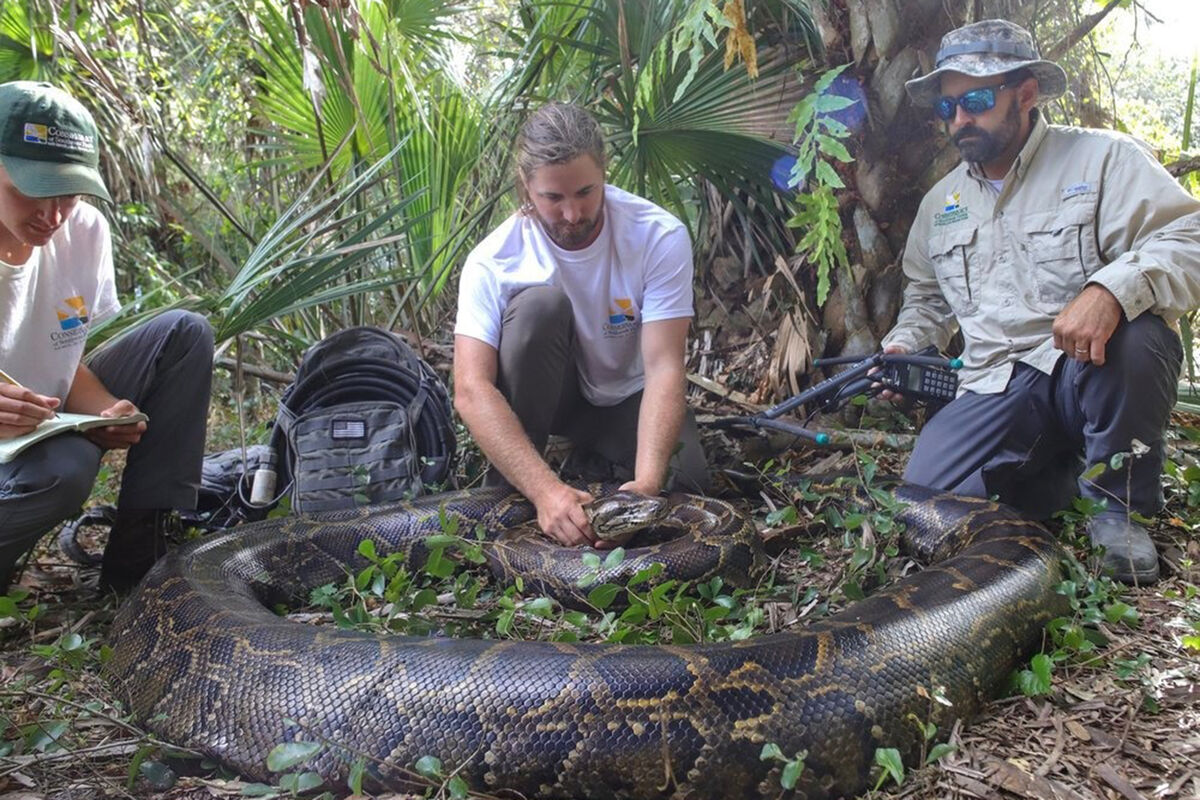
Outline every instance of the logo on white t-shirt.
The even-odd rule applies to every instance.
[[[635,317],[631,299],[627,298],[616,298],[610,307],[609,314],[609,323],[614,325],[634,321]]]
[[[64,299],[62,305],[66,306],[69,310],[65,312],[59,308],[56,312],[60,328],[64,331],[80,328],[87,324],[89,319],[84,300],[80,295]]]
[[[638,327],[635,310],[631,298],[614,298],[608,309],[607,322],[604,326],[604,338],[615,338],[628,336],[634,334]]]

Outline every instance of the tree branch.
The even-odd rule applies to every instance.
[[[243,362],[240,368],[245,374],[274,383],[283,385],[292,383],[295,378],[295,374],[284,373],[269,369],[269,368]],[[225,368],[232,372],[237,369],[237,362],[231,358],[219,358],[214,361],[215,366]]]
[[[1055,61],[1060,58],[1086,36],[1115,9],[1120,6],[1123,0],[1110,0],[1101,10],[1082,19],[1079,24],[1060,40],[1049,48],[1042,55],[1043,59]]]
[[[1164,165],[1168,172],[1173,176],[1177,178],[1196,171],[1200,171],[1200,154],[1182,157],[1178,160]]]

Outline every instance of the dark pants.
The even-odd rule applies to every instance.
[[[191,312],[170,311],[158,316],[99,349],[88,361],[88,366],[115,397],[129,400],[150,417],[147,429],[140,442],[129,449],[118,501],[119,508],[134,510],[194,508],[201,473],[211,381],[213,334],[205,319]],[[63,434],[38,443],[9,463],[0,464],[0,592],[7,583],[13,565],[51,528],[76,513],[88,498],[98,471],[103,450],[80,434]]]
[[[594,453],[617,466],[623,479],[632,479],[637,453],[637,428],[642,395],[640,391],[613,406],[594,406],[581,396],[575,363],[573,310],[563,290],[547,286],[526,288],[512,299],[504,314],[498,358],[498,387],[520,420],[535,449],[543,451],[550,434],[565,435],[577,450]],[[694,415],[688,408],[680,434],[680,443],[671,459],[667,487],[682,491],[703,492],[708,488],[707,465]],[[503,479],[492,469],[486,482],[490,485],[498,485]]]
[[[1157,316],[1147,313],[1120,325],[1108,343],[1103,367],[1084,363],[1062,356],[1050,376],[1024,364],[1017,364],[1005,392],[993,394],[964,393],[936,414],[923,429],[903,477],[910,482],[978,497],[994,496],[1038,519],[1068,506],[1075,495],[1107,500],[1109,510],[1133,510],[1149,516],[1163,507],[1160,477],[1165,458],[1164,435],[1176,394],[1183,352],[1178,336]],[[1112,455],[1133,450],[1136,439],[1150,448],[1143,456],[1127,458],[1119,470],[1108,467]],[[1106,465],[1104,471],[1088,479],[1081,476],[1087,468],[1100,462]]]

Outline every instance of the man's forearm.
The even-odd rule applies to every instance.
[[[678,443],[686,409],[684,393],[684,375],[682,367],[677,371],[672,369],[668,374],[647,375],[639,410],[635,472],[635,482],[646,492],[656,494],[663,488],[670,460]]]
[[[483,453],[491,463],[516,489],[536,503],[546,489],[558,483],[558,478],[532,444],[519,420],[496,386],[486,385],[472,390],[470,401],[459,406],[459,413]]]
[[[73,413],[97,414],[112,407],[120,399],[113,396],[96,375],[82,363],[78,365],[63,410]]]

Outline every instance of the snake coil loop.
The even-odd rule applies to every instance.
[[[1048,531],[995,504],[900,486],[894,492],[910,505],[900,514],[908,547],[941,561],[803,630],[720,644],[645,646],[392,637],[292,623],[271,613],[263,604],[337,579],[363,565],[356,548],[368,536],[381,554],[398,549],[419,565],[425,536],[441,531],[440,514],[491,533],[534,517],[528,502],[485,490],[427,497],[408,504],[265,521],[197,542],[162,559],[114,620],[110,675],[128,697],[136,719],[167,741],[199,750],[251,778],[267,780],[266,754],[283,741],[321,741],[325,747],[302,768],[320,773],[332,788],[343,784],[354,762],[365,757],[370,788],[413,790],[413,765],[422,756],[435,756],[474,790],[560,798],[706,798],[779,796],[780,764],[759,759],[764,743],[775,743],[784,754],[808,753],[795,793],[808,799],[853,794],[865,786],[876,747],[896,747],[913,764],[925,744],[910,716],[948,730],[955,718],[972,716],[1041,641],[1043,623],[1062,612],[1060,549]],[[697,499],[674,500],[669,515],[732,572],[751,573],[753,557],[713,550],[713,541],[743,534],[749,522],[722,502]],[[938,687],[951,706],[928,703],[931,688]]]

